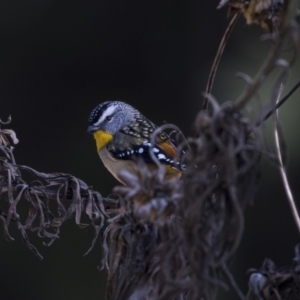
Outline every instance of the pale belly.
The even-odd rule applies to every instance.
[[[118,160],[111,156],[109,152],[106,148],[102,148],[104,149],[100,150],[99,155],[104,165],[117,180],[124,184],[124,182],[120,179],[119,174],[121,170],[126,170],[131,173],[135,174],[137,173],[136,164],[133,162],[129,160]]]
[[[100,150],[99,155],[104,165],[117,180],[124,184],[126,184],[120,179],[119,174],[121,170],[125,170],[132,174],[137,174],[138,172],[137,166],[135,162],[130,160],[124,160],[116,159],[112,157],[108,150],[105,147]],[[178,170],[171,168],[166,168],[165,180],[176,179],[177,179],[181,176],[181,172]],[[156,165],[154,164],[148,164],[149,171],[157,169]]]

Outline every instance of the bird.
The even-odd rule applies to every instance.
[[[106,101],[96,106],[92,111],[88,119],[89,124],[87,132],[93,134],[96,141],[96,145],[97,151],[104,165],[109,171],[119,182],[124,183],[120,177],[120,171],[125,170],[132,174],[136,175],[138,171],[137,164],[137,159],[142,158],[150,170],[157,169],[157,163],[155,163],[152,157],[154,155],[159,162],[165,167],[165,180],[180,178],[182,171],[181,163],[177,159],[183,153],[178,151],[174,142],[167,133],[158,130],[154,144],[151,144],[152,134],[158,127],[135,108],[125,102],[119,101]],[[153,155],[149,152],[152,151]]]

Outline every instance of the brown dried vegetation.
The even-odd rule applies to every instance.
[[[263,143],[263,133],[258,126],[268,117],[288,98],[290,94],[278,101],[294,59],[289,63],[278,60],[283,48],[282,40],[290,38],[297,45],[298,32],[291,14],[287,18],[285,12],[291,10],[292,0],[286,4],[281,1],[272,2],[271,10],[267,12],[269,1],[222,1],[220,6],[227,4],[243,12],[249,22],[259,23],[270,30],[276,25],[279,31],[272,50],[255,78],[243,77],[248,85],[235,103],[220,104],[209,94],[205,95],[209,107],[202,110],[195,119],[196,136],[185,139],[173,125],[165,125],[163,129],[177,130],[179,146],[187,151],[183,161],[187,168],[179,180],[164,181],[164,170],[159,163],[157,171],[149,171],[143,161],[138,161],[139,173],[135,176],[124,171],[121,175],[126,185],[114,188],[116,197],[104,198],[85,183],[72,175],[59,173],[46,174],[16,163],[10,141],[17,144],[17,138],[12,130],[2,129],[10,123],[1,122],[0,135],[0,192],[1,206],[0,215],[6,239],[13,239],[9,232],[10,223],[14,222],[20,231],[26,245],[41,259],[41,254],[29,241],[27,231],[36,231],[38,236],[47,238],[50,245],[58,237],[60,228],[71,216],[80,227],[92,226],[95,230],[94,244],[99,236],[103,243],[103,266],[108,269],[107,299],[119,300],[132,299],[215,299],[220,289],[233,288],[240,299],[246,299],[228,268],[240,243],[244,227],[244,211],[249,203],[253,203],[259,176],[259,162],[262,154],[274,159],[284,175],[284,158],[279,150],[276,155],[265,151]],[[249,286],[249,297],[253,299],[299,299],[299,246],[297,246],[294,265],[280,270],[268,259],[260,270],[251,270]],[[283,70],[275,83],[270,101],[258,112],[255,120],[244,117],[240,112],[257,92],[267,76],[279,66]],[[18,207],[22,201],[28,204],[28,216],[19,216]],[[276,21],[271,18],[272,26],[263,18],[273,11]],[[275,131],[282,142],[279,123],[275,122]],[[283,15],[284,22],[277,22],[277,12]],[[277,149],[283,150],[284,144],[280,142]],[[214,75],[209,85],[211,91]],[[288,182],[283,184],[288,191]],[[258,12],[258,3],[262,9]]]

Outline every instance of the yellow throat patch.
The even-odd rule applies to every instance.
[[[93,133],[93,134],[96,141],[97,150],[98,152],[105,146],[113,139],[113,136],[111,134],[101,130],[99,130]]]

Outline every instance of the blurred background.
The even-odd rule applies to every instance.
[[[121,100],[130,103],[159,125],[165,121],[177,124],[187,136],[193,135],[193,121],[201,106],[202,96],[217,47],[229,21],[226,9],[216,10],[219,1],[179,0],[85,0],[0,0],[0,117],[3,121],[12,114],[12,123],[8,127],[15,130],[20,141],[14,150],[17,163],[29,166],[43,172],[61,172],[73,174],[91,185],[104,196],[109,195],[117,182],[104,168],[96,152],[93,136],[86,134],[88,113],[98,104],[106,100]],[[61,238],[50,247],[43,246],[42,240],[31,234],[31,240],[45,258],[41,262],[23,245],[19,232],[11,226],[11,233],[16,239],[12,242],[8,242],[0,235],[0,299],[87,299],[94,300],[104,299],[105,287],[105,272],[97,269],[101,261],[101,250],[100,241],[87,257],[82,256],[90,246],[94,232],[80,229],[71,220],[62,227]],[[294,247],[300,240],[288,206],[277,168],[266,160],[262,160],[262,181],[254,205],[247,209],[245,234],[232,269],[244,292],[247,288],[247,269],[258,268],[266,256],[280,265],[290,264],[294,253]],[[213,93],[220,102],[235,100],[246,84],[235,76],[240,71],[253,76],[263,61],[270,46],[269,42],[261,42],[262,30],[257,26],[247,26],[241,17],[227,45],[216,79]],[[299,119],[299,91],[281,108],[281,117],[289,148],[288,174],[296,199],[300,198],[299,171],[300,166]],[[300,78],[300,70],[299,65],[294,68],[285,92]],[[268,81],[260,95],[265,102],[269,99],[272,82]],[[219,299],[236,299],[235,295],[228,292]]]

